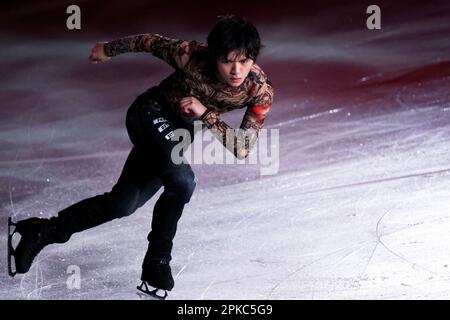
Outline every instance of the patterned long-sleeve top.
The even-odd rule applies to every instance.
[[[263,126],[265,118],[273,102],[273,87],[266,75],[255,62],[252,67],[247,77],[239,87],[232,87],[218,79],[215,75],[215,70],[207,60],[207,45],[194,40],[186,41],[168,38],[157,34],[143,34],[125,37],[105,43],[105,54],[110,57],[129,52],[148,52],[166,62],[175,68],[175,72],[170,75],[159,84],[168,105],[176,116],[184,117],[178,104],[183,97],[192,96],[198,99],[207,109],[200,118],[226,148],[232,152],[237,158],[242,159],[246,157],[257,140],[260,130]],[[220,114],[242,108],[247,108],[239,129],[233,129],[220,118]]]

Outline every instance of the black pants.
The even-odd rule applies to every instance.
[[[138,97],[131,106],[127,113],[126,124],[129,136],[134,145],[126,161],[119,179],[110,192],[95,196],[81,201],[61,211],[56,218],[57,226],[57,242],[66,242],[72,234],[101,224],[114,219],[130,215],[143,205],[163,186],[164,190],[154,206],[151,230],[148,236],[149,244],[146,258],[171,260],[171,252],[178,221],[181,216],[185,204],[189,202],[194,190],[196,182],[195,176],[189,164],[174,164],[171,159],[172,147],[179,142],[169,140],[171,132],[177,128],[185,128],[190,132],[193,140],[193,122],[184,122],[170,115],[169,110],[163,104],[158,87],[153,87]]]

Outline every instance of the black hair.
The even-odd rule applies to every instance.
[[[214,63],[218,60],[225,59],[229,53],[235,50],[242,50],[247,59],[249,58],[256,62],[260,50],[262,46],[259,34],[255,26],[250,22],[242,18],[235,15],[227,15],[223,16],[218,16],[219,19],[211,30],[207,38],[208,50],[208,54],[211,62]]]

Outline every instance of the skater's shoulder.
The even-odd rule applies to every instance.
[[[194,52],[207,52],[208,47],[206,43],[195,40],[189,40],[188,42],[191,50]]]
[[[273,87],[271,82],[266,74],[258,64],[254,63],[252,66],[248,76],[248,80],[251,83],[249,92],[251,96],[259,96],[266,93],[273,95]]]
[[[183,67],[183,69],[191,69],[195,70],[200,68],[205,65],[208,55],[207,49],[207,45],[203,43],[196,40],[185,40],[180,45],[180,50],[178,54],[182,59],[182,63],[177,64]]]
[[[191,41],[187,41],[187,45],[185,51],[187,51],[192,59],[194,59],[198,61],[202,61],[206,62],[206,61],[208,57],[208,48],[206,43],[200,42],[196,40],[189,40]]]
[[[249,76],[251,80],[257,83],[263,83],[270,82],[267,75],[260,66],[256,63],[254,63],[251,68],[250,71]]]

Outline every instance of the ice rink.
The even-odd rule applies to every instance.
[[[275,102],[267,117],[265,129],[279,129],[279,169],[277,174],[261,176],[259,165],[192,165],[199,181],[196,190],[179,223],[171,263],[176,283],[169,299],[450,299],[450,3],[444,1],[380,3],[382,11],[382,30],[370,31],[365,28],[365,5],[331,1],[323,7],[284,7],[266,13],[263,7],[246,15],[258,28],[266,46],[258,63],[268,75],[275,88]],[[18,220],[33,216],[49,217],[79,200],[109,191],[118,178],[131,146],[124,124],[126,111],[136,96],[160,81],[172,70],[150,54],[126,54],[100,65],[90,65],[87,58],[95,41],[112,39],[129,34],[153,32],[169,36],[203,41],[220,8],[196,14],[196,18],[210,17],[206,22],[189,23],[189,19],[164,20],[164,14],[173,8],[157,3],[153,6],[161,12],[149,23],[137,1],[129,1],[128,10],[110,5],[103,13],[107,18],[99,22],[95,17],[100,7],[79,0],[82,10],[93,12],[86,20],[84,29],[77,34],[67,31],[56,12],[66,6],[48,0],[45,6],[31,5],[5,9],[0,18],[15,21],[8,30],[2,29],[1,73],[6,75],[1,82],[0,137],[0,299],[140,299],[136,292],[149,231],[153,206],[161,192],[132,215],[74,235],[67,243],[46,247],[38,257],[29,273],[9,278],[6,265],[7,217]],[[67,284],[69,266],[77,266],[81,273],[81,288],[70,289]],[[239,126],[243,110],[223,116],[230,125]],[[136,19],[128,23],[119,17],[133,14]],[[28,28],[18,23],[28,16]],[[44,25],[38,17],[50,16]],[[239,7],[237,14],[251,9]]]

